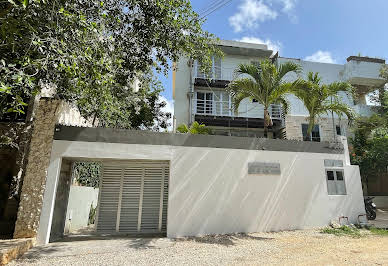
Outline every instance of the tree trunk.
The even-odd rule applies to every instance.
[[[309,119],[309,123],[307,133],[307,139],[308,141],[312,141],[312,131],[315,125],[315,119],[314,117],[310,117]]]
[[[267,138],[268,138],[268,126],[272,126],[272,123],[270,115],[268,111],[268,109],[266,106],[264,109],[264,137]]]

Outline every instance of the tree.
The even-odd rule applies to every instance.
[[[170,62],[177,60],[179,56],[184,55],[200,60],[205,68],[210,66],[211,56],[220,53],[214,44],[216,40],[214,36],[201,29],[203,21],[193,10],[188,0],[163,0],[147,1],[137,0],[121,1],[109,0],[95,1],[73,0],[33,1],[10,1],[0,2],[0,97],[0,119],[9,113],[24,114],[27,100],[46,87],[55,88],[57,96],[77,106],[85,118],[103,121],[119,121],[126,118],[120,103],[121,97],[127,98],[128,107],[138,109],[137,103],[147,101],[146,97],[140,98],[129,89],[136,79],[141,79],[153,69],[166,72],[171,66]],[[125,128],[128,123],[124,121]]]
[[[352,164],[360,165],[360,172],[363,179],[368,186],[368,180],[374,180],[379,177],[382,178],[387,176],[388,158],[388,93],[383,85],[378,91],[378,95],[374,95],[373,100],[376,104],[376,113],[369,117],[361,117],[357,118],[354,131],[356,136],[351,140],[352,146],[351,158]],[[386,80],[388,84],[388,67],[383,66],[381,70],[380,76]]]
[[[309,72],[307,80],[298,79],[293,83],[292,92],[295,96],[301,100],[309,113],[308,121],[309,121],[307,132],[309,136],[317,120],[323,114],[335,113],[339,115],[346,115],[349,122],[353,121],[355,117],[353,110],[347,105],[341,102],[338,95],[339,92],[353,93],[352,87],[349,83],[341,82],[335,82],[327,85],[325,84],[321,84],[321,77],[319,77],[318,73]],[[333,128],[333,132],[335,132],[335,128]]]
[[[299,73],[301,67],[295,63],[289,62],[276,66],[269,60],[263,60],[258,66],[256,65],[240,64],[236,70],[236,74],[242,75],[244,77],[238,77],[228,84],[228,90],[232,97],[234,109],[237,111],[242,100],[248,97],[253,100],[254,99],[264,106],[264,136],[267,137],[268,128],[271,124],[271,119],[268,110],[271,104],[281,104],[285,113],[287,113],[289,106],[288,102],[286,99],[286,94],[289,93],[293,85],[283,80],[284,76],[288,73],[293,72]]]
[[[207,127],[203,124],[199,124],[196,120],[195,123],[194,121],[190,127],[189,127],[185,124],[178,125],[177,132],[182,133],[198,134],[202,134],[206,135],[211,134],[211,129]]]

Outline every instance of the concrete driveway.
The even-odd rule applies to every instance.
[[[376,215],[376,219],[372,221],[369,221],[369,225],[370,224],[378,228],[381,228],[388,229],[388,209],[377,209]]]
[[[317,230],[305,230],[274,233],[261,233],[211,236],[182,239],[152,238],[118,238],[102,239],[94,238],[76,239],[72,239],[50,244],[46,246],[33,248],[20,259],[11,263],[11,265],[175,265],[309,265],[388,265],[388,237],[372,235],[360,238],[354,238],[321,233]]]

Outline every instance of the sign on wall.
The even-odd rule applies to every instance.
[[[281,173],[280,167],[280,163],[276,163],[260,162],[249,162],[248,165],[248,174],[255,174],[274,175],[280,175]]]

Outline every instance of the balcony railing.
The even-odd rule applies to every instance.
[[[194,70],[193,77],[196,78],[209,79],[222,80],[229,81],[233,80],[236,76],[235,72],[235,68],[217,67],[215,65],[212,69],[211,73],[206,74],[200,71],[198,67]]]
[[[238,112],[236,113],[230,101],[223,101],[207,100],[193,99],[193,113],[197,115],[220,116],[238,117],[253,118],[264,118],[264,106],[260,104],[256,103],[240,105]],[[269,112],[272,119],[282,119],[282,109],[280,105],[272,104],[269,109]]]

